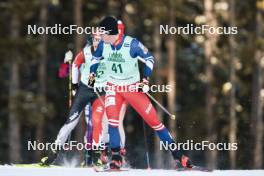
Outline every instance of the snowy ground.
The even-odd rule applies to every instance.
[[[213,172],[186,171],[179,172],[171,170],[144,170],[132,169],[128,171],[114,172],[102,172],[98,173],[93,170],[94,169],[88,168],[22,168],[10,166],[0,166],[0,176],[94,176],[92,175],[101,176],[264,176],[264,170],[217,170]]]

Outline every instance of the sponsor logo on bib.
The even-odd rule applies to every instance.
[[[108,59],[108,61],[119,62],[125,62],[125,60],[123,58],[122,54],[118,52],[112,52],[114,53],[110,53]]]

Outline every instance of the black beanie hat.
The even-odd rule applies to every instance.
[[[104,30],[110,32],[107,34],[111,35],[115,35],[118,34],[118,24],[117,20],[114,17],[108,16],[104,18],[99,24],[99,26],[104,28]]]

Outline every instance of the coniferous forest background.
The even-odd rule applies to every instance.
[[[41,142],[53,142],[60,128],[66,120],[68,109],[68,78],[62,79],[58,77],[59,64],[63,62],[65,52],[69,49],[73,50],[75,54],[84,46],[87,36],[83,35],[27,35],[27,25],[51,26],[58,24],[65,26],[73,24],[80,26],[96,26],[102,17],[108,15],[113,15],[125,22],[126,34],[137,38],[145,44],[155,57],[154,73],[151,79],[151,84],[170,84],[174,90],[168,93],[150,93],[161,103],[172,112],[176,112],[176,121],[171,120],[161,109],[157,107],[159,117],[166,125],[177,140],[183,142],[189,139],[198,142],[205,140],[213,142],[238,142],[238,151],[187,151],[195,162],[215,168],[226,169],[241,169],[264,168],[263,159],[263,112],[264,90],[263,84],[264,76],[264,0],[144,0],[71,0],[67,1],[57,0],[0,0],[0,80],[1,84],[0,105],[0,163],[27,163],[38,162],[43,153],[39,151],[27,151],[27,140],[37,140]],[[133,109],[129,107],[124,121],[127,138],[128,159],[133,167],[142,168],[146,167],[142,120]],[[238,35],[160,35],[159,25],[184,26],[188,24],[218,26],[238,26]],[[168,152],[159,151],[159,142],[151,129],[147,126],[147,136],[152,168],[171,168],[171,158]],[[82,141],[85,127],[83,118],[72,134],[73,138]]]

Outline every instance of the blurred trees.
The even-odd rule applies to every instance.
[[[176,113],[176,104],[177,106],[176,97],[176,89],[177,85],[176,78],[176,72],[177,74],[176,65],[177,60],[176,57],[176,37],[171,34],[172,35],[169,35],[166,41],[166,46],[168,54],[168,62],[167,67],[168,71],[167,84],[171,86],[171,91],[168,92],[167,97],[168,107],[169,111],[173,113],[173,114]],[[170,0],[168,4],[168,13],[169,25],[172,26],[176,26],[176,21],[175,23],[176,18],[175,11],[175,7],[181,3],[181,1],[177,2]],[[177,121],[169,118],[168,121],[168,128],[170,131],[173,138],[177,139],[177,132],[176,125]],[[176,163],[175,162],[171,157],[166,156],[166,158],[170,158],[170,166],[168,167],[174,167],[172,166]],[[176,115],[176,119],[177,119],[177,115],[175,114]],[[166,165],[168,165],[167,162]]]
[[[170,85],[171,85],[171,90],[172,91],[168,92],[167,98],[168,102],[168,107],[170,112],[176,112],[176,83],[177,85],[176,78],[176,71],[177,73],[176,66],[176,37],[172,35],[169,35],[167,42],[166,40],[166,45],[168,52],[168,62],[167,66],[168,72],[167,84]],[[170,26],[176,26],[176,24],[175,20],[176,20],[175,14],[175,10],[176,5],[179,5],[179,3],[176,4],[174,1],[170,0],[169,3],[168,11],[169,23]],[[169,128],[173,137],[176,138],[176,124],[174,120],[170,119],[169,124]]]
[[[234,34],[229,37],[229,44],[230,50],[229,48],[230,56],[230,66],[229,64],[230,69],[229,78],[231,86],[232,86],[230,91],[229,110],[230,117],[229,132],[229,142],[232,143],[237,143],[237,131],[236,102],[236,82],[235,59],[236,61],[235,53],[236,47],[235,38]],[[235,19],[235,1],[231,0],[229,4],[229,18],[230,20],[229,25],[232,26],[236,26]],[[236,165],[236,151],[230,149],[229,153],[230,165],[231,169],[235,169]]]
[[[206,38],[204,44],[205,66],[206,91],[206,105],[205,109],[206,113],[207,129],[207,137],[208,141],[212,142],[216,142],[217,140],[217,134],[215,128],[217,115],[216,117],[213,110],[214,108],[215,102],[217,101],[213,90],[213,85],[212,85],[215,78],[214,77],[213,71],[212,60],[216,57],[216,53],[218,52],[217,44],[217,40],[218,36],[216,36],[217,34],[212,35],[207,32],[205,36]],[[218,26],[214,12],[214,1],[212,0],[204,0],[204,14],[206,22],[209,26],[217,27]],[[214,151],[208,151],[207,156],[207,166],[212,169],[215,169],[217,164],[217,150],[212,150]]]
[[[254,168],[258,169],[262,168],[263,162],[263,94],[263,63],[264,55],[263,48],[264,50],[263,35],[263,13],[264,7],[262,3],[264,3],[264,1],[256,1],[256,16],[255,39],[255,50],[253,68],[253,76],[252,99],[252,112],[251,114],[253,131],[252,129],[252,136],[254,140],[254,146],[253,150],[254,156]]]
[[[19,96],[20,92],[19,65],[19,61],[21,61],[21,59],[19,53],[15,50],[13,50],[10,56],[11,60],[10,68],[9,73],[10,77],[9,86],[8,92],[9,90],[8,105],[8,112],[9,118],[8,128],[9,154],[9,159],[12,161],[16,162],[20,162],[22,158],[21,155],[20,131],[19,114],[18,109],[19,103],[17,100]],[[11,6],[12,11],[10,27],[11,31],[10,32],[10,39],[12,43],[16,43],[20,36],[21,21],[20,20],[18,14],[15,10],[16,10],[16,1],[12,1]]]
[[[196,163],[203,165],[207,164],[214,168],[263,168],[263,37],[263,1],[215,0],[189,0],[185,1],[147,0],[142,1],[122,0],[74,0],[70,1],[50,0],[42,0],[8,1],[2,0],[0,4],[0,53],[3,59],[0,68],[0,79],[2,83],[0,102],[2,109],[0,113],[0,159],[1,163],[12,162],[34,162],[39,159],[26,150],[27,140],[36,140],[50,142],[54,140],[61,125],[65,122],[67,113],[68,84],[67,80],[58,79],[57,74],[59,63],[63,61],[64,53],[74,45],[75,53],[79,51],[85,42],[85,36],[75,35],[27,35],[27,24],[36,24],[44,26],[76,24],[80,26],[96,26],[100,18],[105,15],[114,15],[123,20],[126,26],[126,33],[139,39],[155,56],[156,62],[151,84],[171,84],[174,91],[169,93],[151,93],[171,111],[177,111],[177,123],[171,120],[157,107],[159,117],[170,128],[179,143],[191,138],[197,143],[206,140],[213,142],[238,142],[238,151],[187,151]],[[134,167],[145,167],[143,142],[142,135],[141,120],[133,110],[129,109],[125,119],[129,159]],[[180,26],[185,26],[190,23],[196,25],[207,24],[214,26],[237,26],[239,33],[235,35],[167,35],[160,35],[159,25]],[[166,154],[159,150],[159,143],[157,138],[153,139],[153,132],[147,129],[151,158],[156,158],[150,162],[158,167],[168,167],[169,160]],[[83,136],[82,131],[77,130],[78,137]]]
[[[74,0],[74,4],[76,4],[73,6],[74,10],[74,24],[78,26],[83,26],[83,14],[82,10],[83,4],[83,0]],[[84,37],[85,36],[81,35],[76,34],[74,38],[74,45],[75,55],[82,50],[83,45]],[[76,139],[79,141],[83,141],[84,128],[84,122],[85,124],[84,118],[82,118],[76,128]]]
[[[40,104],[46,104],[47,95],[47,83],[46,85],[47,79],[47,68],[46,66],[48,61],[47,58],[47,44],[48,36],[45,34],[40,36],[39,50],[40,60],[39,58],[38,71],[38,92],[39,100]],[[44,132],[45,116],[45,112],[46,110],[44,106],[42,110],[42,107],[41,110],[39,120],[37,124],[36,137],[36,138],[39,142],[43,142]],[[44,0],[40,2],[40,12],[39,16],[40,26],[46,27],[47,26],[48,16],[48,8],[49,2],[48,0]],[[41,151],[36,151],[36,158],[40,158],[42,153]]]

